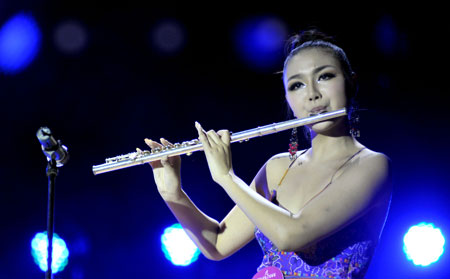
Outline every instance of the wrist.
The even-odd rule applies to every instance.
[[[226,187],[224,186],[228,185],[233,182],[235,175],[233,171],[231,169],[229,173],[214,178],[214,181],[223,187]]]
[[[169,202],[174,202],[178,201],[183,198],[183,197],[185,194],[181,187],[178,190],[174,191],[159,191],[160,194],[164,201]]]

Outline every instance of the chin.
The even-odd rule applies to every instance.
[[[325,132],[330,129],[334,127],[336,123],[333,122],[335,121],[329,120],[325,120],[327,121],[322,121],[311,125],[310,127],[313,131],[317,133],[324,132]]]
[[[323,121],[310,125],[309,128],[313,130],[315,134],[327,134],[334,133],[342,129],[343,131],[345,130],[345,126],[342,120],[344,119],[331,119],[329,120]]]

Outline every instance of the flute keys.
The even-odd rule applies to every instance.
[[[138,152],[134,152],[136,153],[130,153],[128,157],[129,157],[130,160],[135,160],[138,156],[139,155]]]

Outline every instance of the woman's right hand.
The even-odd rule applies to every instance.
[[[157,161],[149,162],[153,170],[154,178],[158,190],[160,194],[164,200],[173,199],[177,197],[181,192],[181,177],[180,173],[181,165],[181,160],[180,156],[174,156],[170,157],[166,156],[162,159]],[[152,149],[159,148],[166,146],[170,146],[173,144],[168,141],[162,138],[161,139],[161,144],[157,142],[153,141],[149,139],[145,139],[145,143]],[[140,151],[138,148],[138,152]]]

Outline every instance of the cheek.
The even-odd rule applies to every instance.
[[[296,106],[294,98],[293,99],[291,95],[286,94],[285,97],[287,103],[290,109],[296,117]]]
[[[286,101],[291,109],[292,109],[293,105],[292,99],[287,93],[285,96]]]
[[[305,111],[303,107],[303,101],[299,99],[301,98],[300,97],[293,94],[286,94],[285,97],[290,109],[296,117],[304,117],[304,113],[306,115]]]
[[[347,98],[345,90],[345,86],[343,82],[338,82],[340,83],[333,84],[331,89],[330,87],[330,92],[332,92],[332,102],[336,105],[340,107],[345,107],[347,102]]]

